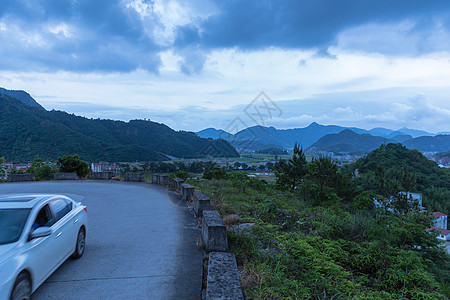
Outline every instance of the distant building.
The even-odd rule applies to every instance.
[[[4,169],[4,175],[0,175],[1,177],[1,179],[7,179],[9,174],[13,171],[20,171],[24,173],[26,173],[27,169],[31,166],[31,163],[21,164],[14,164],[10,162],[6,162],[2,164],[2,165]]]
[[[421,206],[422,208],[422,194],[420,193],[402,192],[399,192],[399,194],[405,196],[405,194],[408,200],[408,203],[414,203],[416,200],[420,208]]]
[[[107,162],[100,162],[98,163],[91,163],[91,168],[92,172],[112,172],[113,176],[115,176],[119,173],[120,169],[120,167],[113,163],[111,164]]]
[[[447,229],[447,215],[441,212],[433,212],[433,215],[435,219],[434,223],[437,228]]]
[[[91,170],[94,172],[102,172],[101,165],[100,163],[91,163]]]
[[[420,193],[415,193],[407,192],[401,191],[403,192],[399,192],[398,197],[391,196],[387,199],[387,203],[386,202],[378,201],[380,200],[374,198],[374,203],[375,207],[380,209],[383,208],[387,204],[387,211],[391,212],[400,213],[404,214],[404,210],[400,209],[395,209],[394,207],[394,203],[399,200],[399,196],[406,197],[409,206],[408,210],[412,209],[418,211],[425,211],[425,209],[422,205],[422,194]]]
[[[432,227],[425,230],[429,232],[434,231],[438,232],[439,236],[438,234],[437,238],[444,241],[450,241],[450,230],[440,228],[436,227]]]

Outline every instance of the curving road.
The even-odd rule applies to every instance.
[[[200,299],[202,264],[202,252],[197,246],[197,241],[200,235],[196,220],[186,205],[180,201],[180,197],[165,188],[150,184],[108,181],[52,181],[48,182],[16,183],[0,184],[0,194],[9,193],[56,193],[65,194],[84,203],[87,207],[89,221],[85,254],[80,260],[67,260],[35,293],[33,299]]]

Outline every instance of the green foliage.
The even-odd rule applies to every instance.
[[[53,178],[54,173],[59,172],[59,170],[57,166],[53,163],[46,161],[44,161],[40,158],[35,158],[33,161],[32,165],[27,169],[27,173],[30,173],[35,175],[36,180],[52,180]]]
[[[218,165],[214,166],[205,170],[203,174],[203,178],[208,179],[222,179],[226,177],[227,175],[226,171],[218,166],[216,166]]]
[[[0,176],[4,176],[5,174],[5,166],[3,164],[5,161],[4,157],[0,157]]]
[[[353,200],[352,204],[353,206],[356,210],[367,211],[371,211],[375,208],[374,201],[375,197],[376,199],[376,194],[373,192],[368,191],[364,191],[356,196]]]
[[[276,168],[275,172],[277,179],[277,185],[283,188],[291,188],[291,192],[292,191],[301,184],[302,179],[306,176],[307,172],[306,166],[307,164],[306,157],[302,147],[301,149],[296,143],[294,146],[294,151],[293,155],[287,162],[280,159]]]
[[[450,277],[450,258],[439,245],[436,236],[425,231],[431,224],[431,215],[410,210],[404,215],[374,208],[373,198],[377,198],[388,207],[396,204],[376,194],[375,188],[366,190],[356,187],[354,181],[344,172],[340,172],[330,159],[318,157],[304,168],[308,171],[293,191],[291,185],[272,185],[249,176],[243,172],[234,172],[222,179],[200,180],[195,184],[201,191],[210,196],[213,209],[217,209],[222,215],[238,214],[241,222],[252,222],[256,224],[251,231],[240,233],[228,232],[230,250],[235,254],[241,273],[241,280],[246,296],[253,299],[402,299],[444,299],[448,296]],[[414,183],[415,168],[404,168],[402,163],[397,171],[399,188]],[[383,167],[385,172],[391,175],[389,168]],[[342,184],[351,186],[344,189]],[[381,173],[385,179],[386,173]],[[402,200],[399,196],[399,206]]]
[[[66,155],[61,158],[60,156],[57,161],[57,165],[59,168],[61,172],[75,172],[77,173],[78,177],[85,177],[89,174],[90,170],[89,166],[87,162],[83,161],[79,158],[78,154],[74,154],[76,155]]]
[[[192,176],[191,175],[191,174],[183,170],[181,170],[170,174],[169,176],[169,180],[172,180],[174,178],[179,178],[184,180],[185,181]]]
[[[423,204],[429,211],[441,211],[447,214],[450,212],[450,169],[441,168],[434,162],[426,158],[419,152],[415,150],[409,150],[400,144],[388,144],[382,146],[354,163],[346,166],[342,169],[345,173],[350,174],[357,168],[361,177],[357,179],[359,184],[364,190],[370,190],[386,197],[397,194],[400,190],[413,192],[417,191],[423,194]]]

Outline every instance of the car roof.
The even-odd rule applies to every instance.
[[[66,196],[54,194],[5,194],[0,196],[0,208],[32,208],[39,203],[46,200],[53,198],[64,198],[68,199]]]

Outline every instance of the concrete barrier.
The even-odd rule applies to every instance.
[[[77,178],[77,173],[72,172],[68,173],[70,172],[66,173],[54,173],[53,180],[76,180]]]
[[[194,192],[194,210],[196,214],[198,217],[202,217],[203,213],[203,211],[211,209],[210,198],[204,194],[199,192]]]
[[[125,179],[123,180],[127,181],[142,182],[144,181],[144,174],[140,173],[136,173],[129,172],[125,173]]]
[[[26,173],[28,174],[9,174],[7,178],[8,182],[14,182],[31,181],[35,181],[35,176],[34,174],[30,174]]]
[[[104,180],[108,180],[112,178],[112,176],[113,172],[92,172],[91,175],[91,179]]]
[[[195,189],[192,185],[186,183],[182,183],[181,186],[181,191],[182,199],[185,201],[190,201],[193,197]]]
[[[222,300],[229,299],[244,300],[244,298],[240,282],[240,278],[237,267],[235,255],[231,253],[219,252],[211,252],[209,255],[207,282],[206,295],[206,300]]]
[[[164,175],[162,174],[160,175],[159,176],[159,184],[164,185],[168,185],[169,183],[169,179],[168,175]]]
[[[173,178],[172,181],[172,186],[173,190],[177,191],[175,192],[180,192],[182,182],[183,184],[184,182],[184,180],[179,178]]]
[[[228,251],[227,231],[223,220],[220,215],[218,211],[214,210],[204,210],[202,217],[202,231],[201,229],[202,237],[202,241],[205,247],[206,252],[217,251]]]
[[[152,175],[152,183],[160,184],[159,183],[159,175],[161,174],[155,173],[153,174]]]

